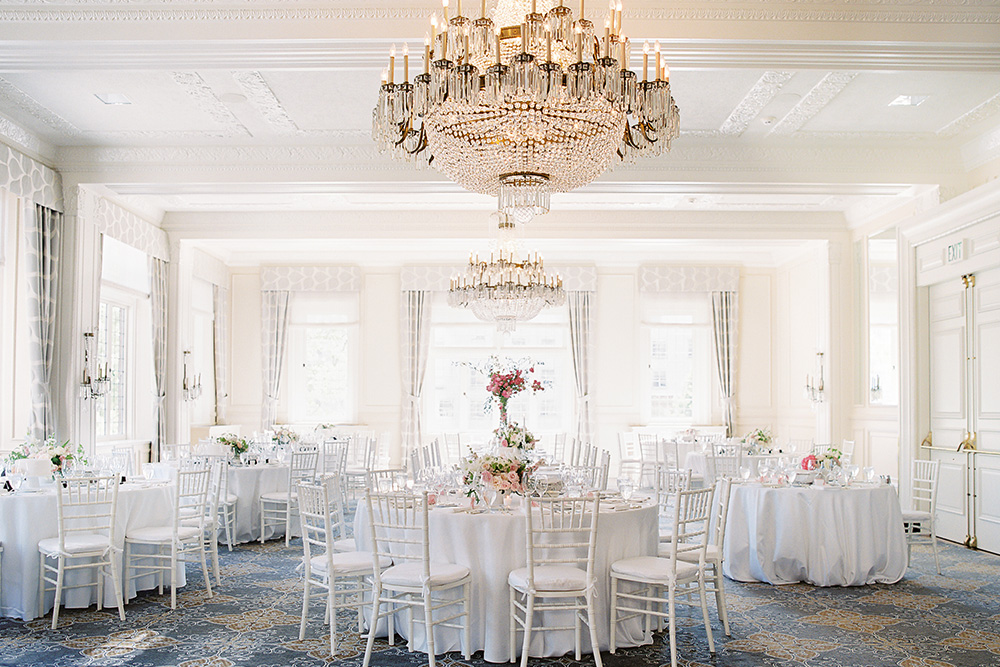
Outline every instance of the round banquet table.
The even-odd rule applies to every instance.
[[[42,610],[38,609],[39,569],[38,541],[58,536],[57,501],[54,487],[36,492],[0,495],[0,542],[5,547],[2,556],[2,587],[0,591],[0,615],[28,620],[45,615],[52,606],[54,592],[48,592]],[[161,525],[170,525],[173,519],[174,484],[126,483],[119,490],[115,535],[118,548],[123,548],[126,531]],[[64,594],[64,606],[71,608],[85,608],[96,602],[96,587],[67,590]],[[156,587],[155,574],[130,581],[123,597],[126,602],[135,596],[137,590],[148,590]],[[66,585],[93,580],[93,569],[66,574]],[[105,583],[104,606],[116,608],[112,582],[109,576]],[[182,562],[178,567],[178,581],[181,586],[185,585],[184,566]],[[123,555],[119,553],[119,564],[124,568]],[[140,548],[135,553],[145,553]]]
[[[482,650],[487,662],[509,662],[509,591],[507,581],[509,571],[526,566],[525,516],[519,508],[507,513],[468,513],[449,508],[433,508],[429,514],[429,536],[434,559],[468,566],[471,571],[470,597],[472,652]],[[601,648],[606,650],[609,645],[610,599],[610,567],[613,562],[625,558],[656,554],[658,537],[658,508],[653,504],[634,509],[600,512],[595,560],[597,587],[597,631]],[[575,647],[573,631],[534,633],[529,654],[536,657],[564,655]],[[638,646],[643,640],[641,621],[637,618],[618,625],[617,646]],[[360,502],[355,517],[355,534],[359,549],[371,549],[370,528],[365,502]],[[441,652],[461,650],[461,631],[445,628],[436,628],[435,647]],[[536,625],[569,625],[564,612],[536,614]],[[426,650],[425,629],[416,624],[414,641],[416,650]],[[590,643],[584,629],[581,650],[590,651]],[[395,630],[405,632],[407,624],[397,621]],[[520,653],[521,638],[519,634],[517,647]]]
[[[237,497],[235,521],[234,544],[240,544],[255,541],[260,538],[260,509],[259,498],[263,493],[287,492],[288,484],[289,466],[276,464],[245,465],[231,464],[228,470],[229,493]],[[145,464],[151,466],[156,477],[162,479],[175,479],[178,466],[176,462]],[[265,529],[265,540],[283,534],[280,526],[268,525]],[[299,535],[297,516],[293,515],[292,524],[292,535]],[[225,539],[224,528],[220,526],[220,541]]]
[[[725,536],[723,569],[726,576],[737,581],[779,584],[806,582],[818,586],[852,586],[879,583],[895,583],[903,577],[907,566],[906,545],[899,501],[894,487],[888,485],[840,487],[818,486],[774,488],[753,484],[733,484]]]

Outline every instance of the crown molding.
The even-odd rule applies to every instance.
[[[99,70],[294,69],[312,68],[333,69],[382,68],[392,39],[274,39],[216,40],[193,39],[129,40],[0,40],[0,71],[72,70]],[[732,68],[863,70],[925,70],[1000,71],[1000,47],[996,44],[837,41],[701,39],[669,39],[660,44],[664,57],[673,69]],[[641,67],[641,53],[635,52],[632,67]]]

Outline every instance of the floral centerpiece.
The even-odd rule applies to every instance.
[[[272,440],[280,444],[293,444],[299,442],[299,435],[289,427],[285,426],[276,426],[273,431]]]
[[[77,445],[75,448],[67,441],[59,445],[54,437],[50,437],[42,442],[26,442],[13,450],[6,459],[7,466],[12,467],[17,461],[25,459],[46,460],[51,464],[51,473],[61,475],[69,461],[74,461],[84,464],[88,463],[82,445]]]
[[[488,407],[494,398],[499,405],[501,425],[508,421],[508,402],[519,393],[529,390],[533,393],[545,390],[543,385],[538,379],[528,379],[535,371],[535,365],[525,360],[515,362],[509,359],[502,361],[497,356],[491,356],[485,367],[476,369],[484,373],[489,379],[486,390],[492,395],[486,406]],[[527,368],[520,368],[524,364]]]
[[[226,434],[216,438],[217,442],[229,448],[233,458],[239,458],[241,454],[246,453],[249,449],[249,442],[245,439],[234,434]]]
[[[771,444],[773,439],[769,428],[759,428],[745,435],[742,442],[748,449],[750,455],[765,455],[771,453]]]
[[[534,450],[538,439],[526,428],[514,422],[502,422],[500,427],[493,432],[499,447],[521,450]]]
[[[463,459],[461,468],[466,495],[478,501],[484,489],[488,487],[502,493],[525,494],[527,482],[531,475],[542,465],[542,461],[532,462],[523,457],[489,454],[483,455],[473,454]]]
[[[841,463],[842,451],[832,447],[819,454],[810,454],[802,459],[801,466],[803,470],[815,470],[819,468],[831,468],[835,466],[839,466]]]

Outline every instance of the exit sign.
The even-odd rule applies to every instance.
[[[961,261],[965,259],[964,248],[964,240],[961,240],[946,246],[946,264],[949,264]]]

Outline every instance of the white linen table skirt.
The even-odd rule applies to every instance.
[[[509,591],[507,581],[509,572],[526,565],[525,519],[521,510],[516,509],[509,513],[471,514],[438,507],[429,513],[431,551],[434,559],[468,566],[472,573],[470,595],[472,652],[482,650],[487,662],[509,662]],[[658,535],[658,518],[656,505],[620,511],[600,512],[595,562],[597,585],[597,631],[601,648],[609,648],[610,599],[610,567],[613,562],[626,558],[656,554]],[[529,654],[534,657],[560,656],[574,650],[574,636],[572,630],[534,634]],[[367,507],[362,500],[355,515],[355,534],[359,549],[370,549],[371,543]],[[434,647],[440,652],[461,651],[461,633],[457,629],[437,628]],[[619,625],[617,646],[638,646],[644,637],[639,619]],[[535,625],[572,625],[572,618],[564,613],[554,614],[535,614]],[[416,625],[414,641],[416,650],[426,650],[426,637],[423,625]],[[582,634],[582,651],[591,651],[585,627]],[[397,632],[406,632],[406,623],[399,616],[395,625]],[[522,637],[519,633],[517,646],[519,655]]]
[[[41,539],[58,537],[57,502],[54,488],[38,492],[0,495],[0,543],[4,545],[2,568],[2,587],[0,591],[0,612],[3,616],[29,620],[46,614],[52,607],[54,592],[49,592],[40,611],[38,603],[39,575],[39,554],[37,546]],[[120,487],[116,520],[116,543],[122,549],[126,532],[141,528],[172,524],[174,484],[128,483]],[[64,594],[64,606],[71,608],[85,608],[96,602],[96,588],[67,590]],[[156,587],[155,575],[149,575],[128,583],[124,596],[126,602],[134,597],[137,590],[148,590]],[[93,580],[94,570],[83,571],[67,574],[66,585]],[[106,577],[103,605],[116,608],[112,580]],[[185,585],[184,566],[182,562],[178,567],[179,586]],[[119,553],[119,565],[124,568],[123,555]],[[136,549],[136,553],[148,553],[148,549]]]
[[[854,586],[878,583],[889,584],[901,580],[907,567],[906,545],[898,496],[893,486],[814,487],[769,488],[758,484],[733,485],[724,544],[724,575],[737,581],[779,584],[805,582],[818,586]]]
[[[229,467],[228,477],[229,493],[237,497],[234,538],[234,544],[253,542],[260,538],[260,509],[259,498],[262,494],[287,491],[288,485],[289,465],[267,464],[247,466],[234,464]],[[177,462],[146,464],[154,469],[156,478],[176,480],[178,467]],[[271,525],[265,528],[265,539],[269,539],[277,535],[284,535],[280,527]],[[299,535],[297,516],[293,517],[292,535]],[[224,526],[220,525],[219,540],[225,540]]]

